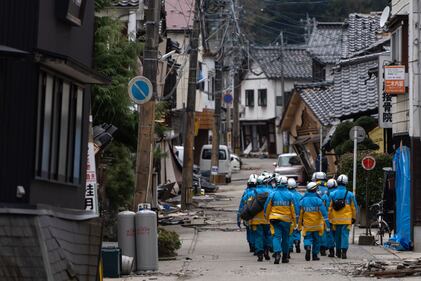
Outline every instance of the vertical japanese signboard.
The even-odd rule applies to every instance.
[[[390,55],[380,55],[379,58],[379,92],[379,119],[378,117],[379,123],[379,128],[392,128],[392,96],[386,93],[385,88],[386,88],[385,79],[385,67],[386,69],[385,63],[390,61]]]
[[[99,214],[98,201],[97,187],[96,170],[95,160],[94,145],[92,142],[89,142],[88,145],[87,169],[86,181],[85,198],[85,210],[96,212],[94,213]]]

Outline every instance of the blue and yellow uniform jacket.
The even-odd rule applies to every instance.
[[[327,182],[320,180],[316,182],[318,185],[318,187],[317,192],[320,198],[324,198],[322,197],[326,194],[329,194],[329,190],[327,186]]]
[[[269,220],[277,220],[285,222],[291,222],[293,226],[292,229],[295,227],[296,221],[296,213],[294,203],[294,198],[289,190],[284,186],[279,187],[275,188],[266,201],[264,209],[265,217]]]
[[[303,197],[303,195],[295,189],[291,189],[293,190],[289,190],[293,197],[294,201],[294,206],[296,214],[297,221],[300,214],[300,202]]]
[[[301,204],[299,220],[299,229],[303,231],[302,235],[305,236],[308,231],[315,231],[319,232],[319,235],[323,235],[324,229],[329,226],[328,217],[328,213],[326,208],[322,200],[317,193],[309,192],[305,194],[300,203]]]
[[[344,208],[338,211],[334,210],[332,206],[332,202],[339,199],[343,199],[347,190],[345,186],[339,185],[336,190],[330,194],[329,213],[329,218],[330,222],[334,225],[339,224],[343,224],[352,225],[352,219],[356,220],[358,210],[358,206],[354,195],[352,192],[348,191],[345,201],[346,203]]]
[[[252,200],[256,195],[257,194],[264,193],[268,193],[268,198],[272,192],[272,189],[270,188],[266,185],[258,185],[255,189],[250,191],[250,195],[248,199],[248,200]],[[249,221],[250,225],[256,225],[265,224],[269,224],[269,221],[265,218],[264,211],[263,209],[262,211],[257,214],[254,218]]]

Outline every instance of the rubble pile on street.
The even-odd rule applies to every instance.
[[[421,276],[421,258],[416,259],[397,260],[389,261],[371,260],[363,264],[357,265],[354,270],[353,275],[356,276],[374,277],[381,278],[392,278],[396,277],[417,276]]]

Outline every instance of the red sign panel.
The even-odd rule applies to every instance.
[[[370,170],[374,169],[376,165],[376,161],[374,157],[370,156],[365,156],[362,160],[362,167],[366,170]]]

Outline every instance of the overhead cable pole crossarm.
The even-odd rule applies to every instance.
[[[182,181],[181,204],[182,209],[190,209],[192,202],[193,171],[193,150],[195,130],[195,113],[196,93],[197,73],[198,51],[200,16],[200,0],[195,0],[195,11],[192,34],[190,44],[189,72],[188,87],[185,124],[185,130],[183,140],[184,149],[183,162]]]

